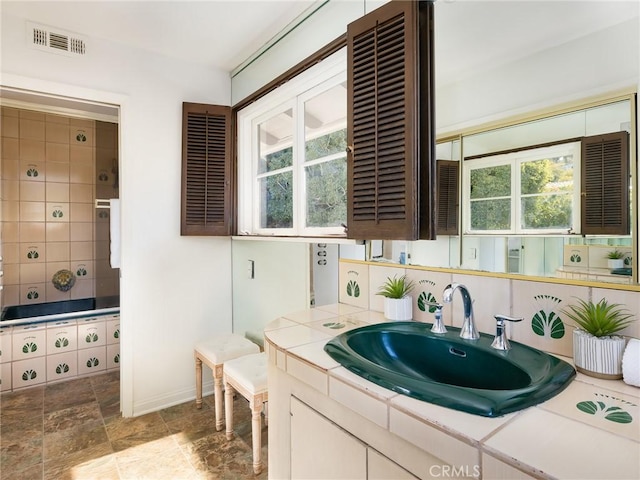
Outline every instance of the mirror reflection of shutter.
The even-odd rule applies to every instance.
[[[630,231],[629,182],[629,134],[625,131],[582,138],[581,179],[581,234],[588,234],[628,235]]]
[[[360,239],[435,239],[435,192],[433,186],[435,180],[433,104],[433,4],[429,1],[391,1],[348,25],[347,31],[348,121],[348,144],[351,148],[347,160],[348,198],[347,215],[348,237]]]
[[[190,103],[184,102],[183,107],[182,183],[181,214],[181,235],[200,235],[223,236],[231,235],[233,220],[232,193],[231,118],[231,107]]]
[[[458,235],[459,184],[459,168],[460,162],[456,161],[441,160],[437,160],[436,164],[437,184],[437,235]]]

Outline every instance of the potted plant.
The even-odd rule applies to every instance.
[[[606,256],[608,260],[608,267],[613,270],[614,269],[624,268],[624,260],[625,254],[617,249],[608,252]]]
[[[622,336],[614,335],[635,321],[634,316],[620,304],[610,303],[604,298],[596,303],[579,299],[577,305],[571,305],[562,310],[577,326],[573,334],[573,352],[575,367],[579,372],[595,377],[609,379],[617,379],[622,378],[622,358],[627,340]]]
[[[377,295],[384,296],[384,316],[389,320],[397,321],[408,320],[412,320],[412,304],[413,300],[409,293],[414,289],[414,282],[403,275],[399,277],[397,275],[392,278],[388,277],[386,282],[379,288]]]

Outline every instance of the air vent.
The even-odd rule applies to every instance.
[[[35,49],[72,56],[81,55],[86,55],[86,41],[82,36],[53,27],[50,27],[27,22],[27,40]]]

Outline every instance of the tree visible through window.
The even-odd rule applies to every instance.
[[[240,233],[294,236],[343,235],[347,216],[346,140],[347,115],[346,51],[342,50],[305,71],[239,112],[238,116],[239,228]]]
[[[568,144],[499,156],[467,161],[465,167],[468,173],[469,227],[470,232],[507,232],[520,233],[530,231],[567,231],[576,227],[576,214],[579,210],[577,193],[578,187],[579,143]]]

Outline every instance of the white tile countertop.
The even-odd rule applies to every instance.
[[[640,479],[640,390],[621,381],[601,380],[580,374],[564,391],[544,403],[497,418],[488,418],[465,413],[421,401],[390,391],[352,373],[333,360],[322,348],[330,338],[345,331],[365,325],[386,321],[382,313],[343,304],[335,304],[292,313],[272,321],[265,329],[265,346],[272,364],[288,374],[381,427],[452,465],[463,465],[470,458],[481,458],[484,471],[481,478],[492,478],[492,464],[495,460],[519,478],[604,479]],[[570,364],[572,359],[562,358]]]

